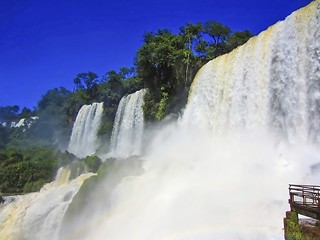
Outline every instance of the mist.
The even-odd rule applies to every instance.
[[[81,237],[75,232],[69,235],[67,239],[173,239],[177,240],[188,239],[283,239],[283,226],[282,219],[289,208],[288,201],[288,183],[313,183],[319,181],[319,174],[312,171],[312,166],[320,163],[319,153],[314,146],[288,144],[284,142],[274,142],[274,137],[264,132],[240,132],[235,134],[218,137],[214,137],[206,131],[186,129],[179,123],[174,123],[161,129],[151,143],[142,164],[143,173],[136,176],[126,176],[110,190],[110,177],[104,181],[105,186],[99,186],[100,192],[108,188],[109,196],[103,200],[108,207],[101,211],[95,211],[95,206],[99,206],[102,199],[94,199],[87,208],[92,212],[97,212],[88,219],[88,215],[84,216],[86,225],[79,223],[80,228],[75,231],[82,231]],[[73,235],[78,238],[69,237]]]

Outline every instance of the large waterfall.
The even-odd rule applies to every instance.
[[[90,105],[85,105],[81,107],[76,118],[73,128],[68,149],[69,152],[81,158],[94,154],[97,149],[97,135],[100,125],[100,123],[103,111],[103,103],[94,103]]]
[[[141,154],[142,141],[144,126],[144,119],[142,106],[144,102],[143,100],[146,90],[142,88],[141,90],[123,97],[120,102],[117,111],[114,123],[113,132],[112,132],[110,148],[111,149],[110,154],[117,157],[127,157],[133,155],[137,155]]]
[[[320,138],[320,39],[319,9],[314,6],[304,8],[288,17],[284,22],[279,22],[257,37],[250,39],[248,43],[228,54],[213,60],[204,66],[198,73],[193,83],[189,103],[184,116],[185,120],[197,125],[203,125],[210,128],[215,135],[238,129],[248,129],[267,128],[286,138],[292,143],[309,140],[313,142],[319,142]]]
[[[107,192],[99,198],[92,198],[86,209],[87,215],[77,217],[77,223],[63,239],[99,240],[103,239],[118,240],[128,239],[133,240],[187,240],[212,239],[235,240],[245,239],[278,240],[283,239],[283,217],[288,209],[288,183],[311,184],[319,184],[320,180],[320,134],[320,12],[317,8],[318,2],[314,2],[296,12],[230,53],[213,60],[204,66],[198,73],[192,85],[188,103],[182,118],[175,122],[161,127],[145,144],[142,166],[139,175],[133,174],[123,177],[124,173],[132,171],[132,165],[126,166],[126,161],[132,163],[131,159],[115,162],[123,164],[122,172],[115,167],[111,169],[104,183],[99,186],[98,193]],[[14,203],[27,210],[27,218],[21,213],[16,217],[7,213],[14,205],[9,204],[0,209],[0,238],[5,235],[9,239],[54,239],[55,230],[50,237],[41,231],[35,233],[34,228],[59,226],[61,218],[52,216],[48,224],[43,225],[37,216],[48,208],[42,208],[49,199],[43,202],[40,197],[45,197],[45,192],[39,192],[39,201],[18,201]],[[135,154],[132,139],[140,139],[130,132],[136,115],[132,109],[141,97],[135,94],[126,97],[121,100],[115,123],[112,148],[116,151]],[[131,143],[122,143],[119,136],[127,136]],[[61,195],[50,195],[54,199]],[[64,203],[64,197],[58,200]],[[19,235],[22,231],[26,236]]]

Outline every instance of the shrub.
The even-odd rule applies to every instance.
[[[87,156],[85,159],[85,163],[88,168],[89,171],[92,172],[97,172],[102,162],[100,158],[96,156]]]
[[[8,159],[7,155],[3,153],[0,153],[0,161],[4,161],[4,160]]]
[[[23,191],[24,193],[33,192],[39,191],[46,182],[44,179],[40,179],[36,181],[33,181],[27,182],[23,188]]]

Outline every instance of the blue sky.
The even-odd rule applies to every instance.
[[[110,1],[104,0],[0,0],[0,106],[15,105],[32,108],[36,106],[41,97],[47,90],[58,87],[64,87],[72,91],[73,85],[73,78],[80,72],[92,71],[101,76],[112,69],[118,71],[121,66],[131,67],[137,51],[142,44],[143,35],[147,32],[165,28],[177,32],[179,28],[189,22],[194,23],[210,20],[216,20],[228,26],[234,31],[247,29],[256,35],[278,21],[282,20],[292,12],[308,4],[312,0],[244,0],[240,1],[223,0],[219,1],[209,0],[148,0],[135,0],[131,1],[119,0]]]

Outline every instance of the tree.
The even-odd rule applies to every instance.
[[[119,73],[124,77],[122,78],[126,80],[128,79],[135,76],[136,74],[135,68],[133,67],[127,68],[129,67],[121,67]]]
[[[64,103],[64,106],[62,110],[63,114],[66,116],[68,124],[72,124],[76,117],[78,113],[78,112],[82,106],[89,103],[90,101],[89,97],[88,96],[85,91],[81,90],[78,90],[78,91],[71,93],[68,98],[67,97]]]
[[[210,21],[206,21],[204,25],[204,32],[210,36],[214,40],[213,45],[215,45],[215,46],[222,42],[226,41],[229,37],[231,32],[230,28],[216,21],[208,20]]]
[[[238,31],[232,34],[228,40],[228,47],[230,51],[235,48],[241,45],[242,45],[248,41],[253,35],[249,30],[244,30],[246,31]]]
[[[216,21],[215,21],[210,20],[205,22],[204,27],[204,33],[210,36],[213,41],[212,43],[208,43],[206,47],[206,59],[209,60],[217,57],[228,52],[228,50],[226,46],[226,43],[230,36],[231,32],[230,28]]]
[[[9,139],[10,135],[10,129],[6,127],[4,127],[0,125],[0,149],[1,149],[5,148],[8,143],[10,138]]]
[[[49,112],[53,114],[56,114],[63,105],[65,100],[69,96],[71,92],[65,88],[61,87],[59,88],[55,88],[48,91],[42,96],[38,103],[38,111],[41,112],[45,112],[43,111]]]
[[[108,72],[102,77],[102,82],[98,87],[98,100],[104,102],[108,105],[115,105],[117,106],[121,98],[124,94],[124,89],[122,81],[124,80],[124,76],[121,72],[117,72],[113,70]]]
[[[183,27],[180,28],[181,34],[183,38],[186,43],[186,48],[187,46],[188,51],[186,51],[187,59],[186,63],[185,82],[186,84],[188,81],[188,76],[190,61],[190,57],[193,53],[194,45],[194,41],[197,40],[199,41],[199,39],[201,35],[202,29],[202,25],[199,23],[195,24],[188,23],[187,26]]]
[[[21,111],[20,115],[19,113],[19,117],[20,119],[25,118],[29,118],[33,116],[31,115],[35,114],[28,108],[24,107]]]
[[[58,167],[58,155],[52,148],[46,147],[29,147],[22,150],[20,149],[8,148],[6,154],[2,154],[3,158],[0,162],[0,191],[8,193],[38,191],[42,187],[44,183],[52,181],[54,177],[56,171]]]
[[[0,121],[3,122],[10,122],[16,120],[17,115],[19,111],[19,106],[15,105],[13,106],[0,107]]]
[[[149,33],[145,35],[145,43],[138,51],[137,61],[138,75],[143,81],[146,87],[150,89],[150,91],[154,93],[156,98],[161,99],[161,93],[160,88],[164,86],[171,95],[176,91],[178,82],[178,76],[174,73],[177,68],[178,64],[182,59],[187,57],[184,50],[186,50],[185,45],[182,38],[173,34],[167,29],[157,31],[157,34]]]
[[[75,85],[75,91],[85,91],[88,96],[88,99],[92,100],[93,99],[94,99],[97,92],[97,85],[99,82],[97,74],[94,73],[89,71],[90,72],[80,73],[75,77],[73,81]]]
[[[209,44],[206,40],[202,39],[200,39],[195,47],[195,52],[196,52],[198,57],[205,63],[207,58]]]
[[[71,94],[71,92],[66,89],[61,87],[62,88],[55,88],[48,91],[42,97],[38,103],[37,117],[38,115],[39,119],[32,125],[27,133],[29,138],[32,138],[35,142],[47,144],[57,141],[60,137],[68,134],[70,126],[69,124],[67,112],[66,105]]]
[[[200,33],[200,25],[192,25],[190,24],[180,30],[184,31],[177,35],[173,34],[168,30],[159,30],[156,34],[152,33],[148,33],[145,35],[144,44],[138,51],[136,62],[138,74],[138,78],[142,79],[145,87],[149,89],[148,98],[151,102],[155,102],[157,104],[145,105],[152,108],[151,110],[144,106],[144,112],[154,114],[158,112],[161,105],[161,112],[180,111],[182,107],[186,102],[188,89],[187,85],[190,82],[199,66],[197,63],[197,58],[193,52],[193,44],[195,40]],[[144,115],[149,119],[160,119],[163,117],[150,116]],[[160,106],[159,104],[162,99],[162,103]],[[175,108],[176,104],[180,107]],[[166,94],[162,94],[164,91]]]
[[[89,71],[90,72],[81,73],[77,74],[73,81],[75,85],[75,90],[86,90],[90,89],[95,85],[98,83],[98,78],[97,74],[94,73]]]

